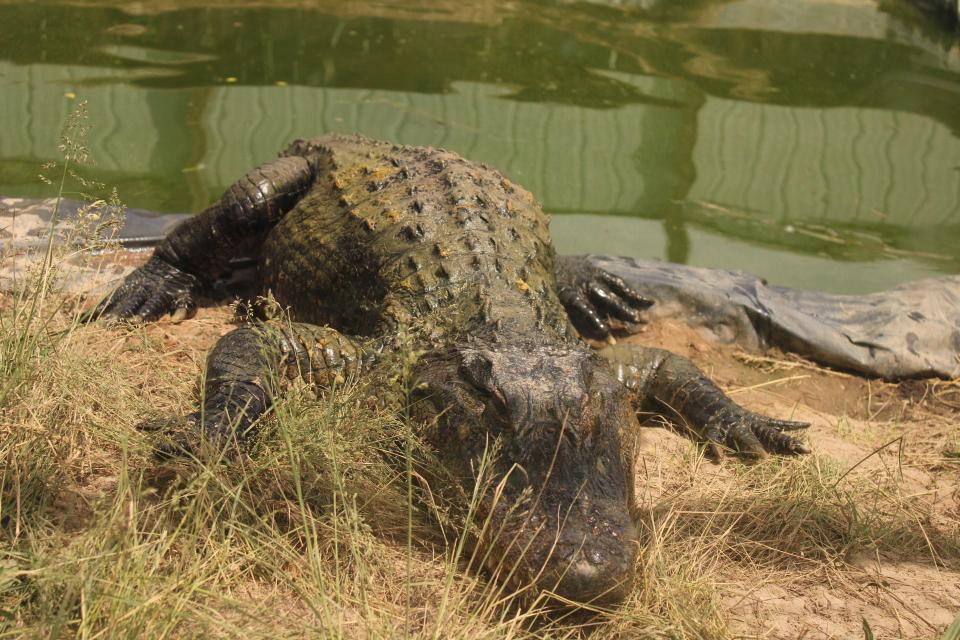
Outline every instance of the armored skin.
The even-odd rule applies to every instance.
[[[171,313],[180,320],[194,313],[196,296],[227,270],[232,257],[258,255],[259,282],[296,322],[263,321],[243,326],[224,336],[209,354],[203,408],[190,417],[199,437],[218,447],[242,446],[282,390],[284,379],[301,375],[322,388],[352,375],[386,375],[406,353],[417,356],[408,377],[410,412],[457,490],[468,497],[474,492],[480,458],[490,459],[490,485],[482,494],[480,517],[493,533],[475,542],[486,547],[489,568],[518,588],[530,585],[574,602],[616,603],[631,591],[638,541],[629,508],[633,500],[633,448],[638,414],[657,414],[719,453],[723,448],[748,456],[804,454],[806,446],[783,432],[807,425],[762,417],[736,405],[685,359],[660,350],[620,345],[593,350],[578,337],[609,338],[609,319],[634,323],[649,303],[616,278],[579,260],[555,257],[546,217],[532,195],[494,170],[443,150],[394,145],[357,136],[330,135],[291,144],[279,158],[251,171],[205,211],[174,229],[146,264],[129,277],[89,315],[143,321]]]

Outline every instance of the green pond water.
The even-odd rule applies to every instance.
[[[652,257],[698,265],[749,270],[777,284],[842,292],[873,291],[923,277],[960,272],[960,47],[954,37],[893,0],[793,0],[549,2],[378,1],[269,3],[140,2],[10,3],[0,1],[0,195],[51,196],[37,177],[41,164],[58,158],[59,127],[78,100],[88,101],[93,177],[116,187],[127,205],[164,212],[198,211],[252,166],[271,158],[290,140],[330,131],[355,132],[405,143],[446,147],[499,168],[533,192],[552,216],[558,250]]]

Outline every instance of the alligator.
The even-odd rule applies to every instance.
[[[251,320],[222,337],[208,355],[202,407],[189,417],[193,442],[223,451],[243,449],[289,381],[298,378],[325,389],[353,377],[392,371],[405,358],[406,410],[460,495],[480,494],[478,514],[498,536],[485,542],[490,570],[510,565],[508,582],[573,603],[617,604],[632,590],[639,538],[632,516],[634,442],[638,417],[657,416],[701,443],[717,458],[727,452],[750,458],[808,453],[807,446],[787,433],[808,424],[765,417],[738,406],[688,360],[663,350],[617,343],[611,332],[637,327],[650,303],[618,278],[581,259],[555,256],[546,216],[532,195],[496,170],[441,149],[397,145],[356,135],[330,135],[294,142],[276,158],[250,171],[209,208],[176,226],[147,261],[90,311],[86,319],[151,321],[170,313],[177,322],[192,316],[204,291],[240,256],[256,256],[258,285],[285,311],[285,318]],[[485,456],[490,480],[479,487],[476,468]]]

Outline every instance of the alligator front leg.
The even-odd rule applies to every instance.
[[[147,263],[127,276],[120,286],[84,316],[84,320],[94,320],[102,316],[133,320],[153,320],[171,312],[178,320],[192,315],[196,308],[196,296],[226,271],[230,260],[254,252],[270,229],[299,201],[314,182],[316,173],[307,159],[296,155],[276,159],[257,167],[229,188],[218,201],[196,216],[181,223],[158,246]]]
[[[654,303],[636,292],[620,278],[594,266],[583,256],[563,256],[556,259],[557,294],[573,325],[581,335],[589,339],[604,341],[611,339],[610,320],[635,324],[641,321],[641,312]]]
[[[209,354],[201,409],[187,417],[201,439],[218,450],[242,444],[254,434],[259,420],[280,394],[287,380],[301,377],[320,387],[328,387],[342,382],[360,370],[366,356],[368,360],[372,355],[352,339],[330,328],[302,323],[285,324],[265,323],[238,328],[222,337]],[[174,450],[191,450],[196,439],[188,437],[178,442]]]
[[[744,409],[731,400],[689,360],[664,350],[627,345],[618,345],[605,348],[599,352],[612,363],[617,377],[636,394],[639,412],[661,415],[689,436],[707,444],[712,455],[719,458],[725,449],[750,457],[761,457],[768,453],[791,455],[810,453],[808,446],[784,432],[807,428],[808,423],[774,419]]]

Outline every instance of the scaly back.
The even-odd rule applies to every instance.
[[[478,324],[529,326],[567,335],[567,318],[555,294],[554,257],[545,214],[532,195],[493,169],[467,161],[456,154],[442,150],[394,145],[357,136],[330,135],[292,144],[285,154],[306,156],[318,174],[315,186],[269,235],[261,256],[264,281],[281,304],[289,305],[298,320],[329,323],[349,333],[372,335],[384,324],[411,323],[431,312],[451,329],[470,323],[474,335]]]

